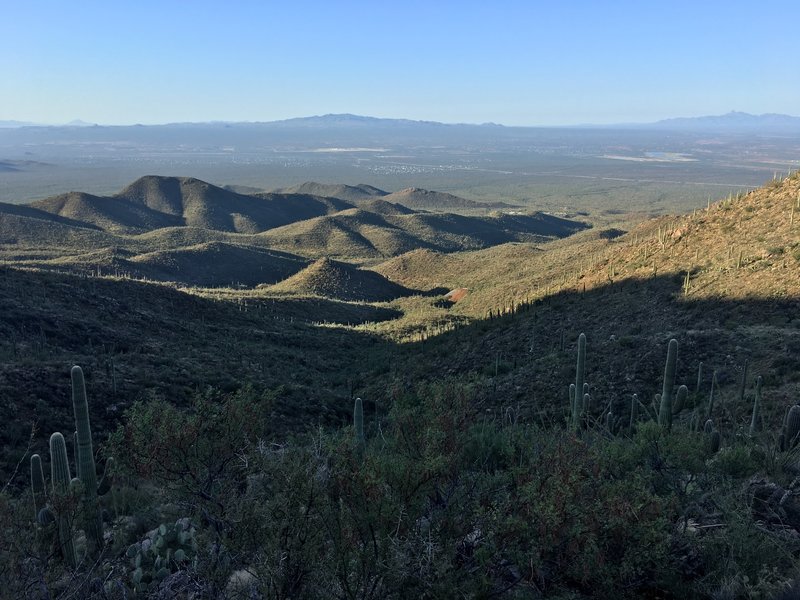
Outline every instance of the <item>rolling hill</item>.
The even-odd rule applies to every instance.
[[[358,184],[354,186],[342,184],[329,184],[314,182],[305,182],[294,186],[276,189],[273,193],[288,194],[305,194],[340,199],[348,202],[357,203],[379,197],[388,195],[388,193],[375,187],[365,184]]]
[[[64,217],[114,233],[135,234],[167,227],[183,226],[237,233],[256,233],[297,221],[332,213],[352,206],[344,201],[301,194],[282,194],[266,193],[255,195],[240,194],[191,178],[145,176],[139,179],[114,196],[104,197],[74,192],[33,202],[29,206],[45,212]]]
[[[585,228],[586,224],[539,213],[528,215],[504,215],[489,217],[473,217],[442,213],[425,213],[403,210],[389,211],[382,200],[376,207],[380,212],[372,212],[363,208],[352,209],[274,229],[259,235],[269,246],[309,257],[333,256],[360,259],[370,259],[393,256],[419,248],[425,248],[446,252],[475,249],[515,241],[544,241],[568,235]]]
[[[501,202],[480,202],[467,199],[447,193],[434,191],[411,187],[383,196],[384,201],[401,204],[410,208],[442,211],[502,208],[519,208],[513,205]]]
[[[288,277],[304,268],[309,263],[300,257],[277,251],[251,246],[244,246],[218,241],[212,241],[165,250],[159,250],[137,254],[133,250],[117,247],[110,247],[86,253],[56,257],[28,257],[14,262],[18,266],[52,271],[121,277],[169,282],[202,287],[241,286],[253,287],[260,284],[272,284]]]
[[[331,260],[327,258],[320,258],[301,271],[270,288],[270,292],[288,292],[298,295],[312,295],[348,301],[384,302],[415,293],[415,292],[391,281],[374,271],[358,269],[346,263]]]
[[[474,316],[484,316],[488,310],[503,311],[516,304],[560,291],[582,291],[620,281],[641,281],[666,275],[681,283],[689,272],[687,298],[791,297],[800,293],[800,235],[789,228],[795,203],[793,227],[800,233],[800,208],[797,204],[800,191],[800,177],[795,176],[737,197],[729,197],[709,205],[709,209],[679,216],[666,216],[642,222],[623,235],[617,229],[584,231],[538,248],[523,244],[506,244],[467,253],[444,255],[420,249],[393,258],[373,268],[393,280],[421,290],[440,286],[471,288],[470,296],[458,304],[458,310]]]

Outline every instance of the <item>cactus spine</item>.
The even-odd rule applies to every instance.
[[[580,429],[582,412],[581,407],[582,402],[579,401],[580,395],[584,388],[584,384],[586,345],[586,337],[584,333],[580,333],[578,340],[578,352],[576,370],[576,380],[575,384],[576,394],[575,410],[573,414],[573,428],[576,430]]]
[[[664,375],[664,379],[658,419],[660,426],[665,430],[670,431],[672,423],[672,398],[675,380],[675,373],[676,369],[678,344],[675,339],[671,339],[668,346],[668,352]]]
[[[762,378],[760,375],[756,381],[756,385],[754,403],[749,434],[753,436],[760,430],[760,410],[761,396]]]
[[[45,483],[41,459],[38,454],[33,454],[30,459],[31,475],[31,485],[35,512],[34,516],[37,521],[38,517],[40,511],[45,508],[46,504]]]
[[[84,377],[82,370],[79,366],[74,366],[71,371],[73,405],[77,435],[77,448],[76,463],[83,487],[83,512],[84,528],[89,546],[93,551],[97,551],[103,547],[103,528],[101,514],[97,495],[98,487],[92,442]]]
[[[354,405],[354,423],[356,446],[357,450],[360,455],[364,453],[365,441],[364,428],[363,403],[361,398],[356,398]]]
[[[69,567],[75,568],[77,564],[76,555],[70,516],[67,512],[67,499],[71,481],[65,441],[62,433],[56,432],[50,436],[51,468],[52,494],[57,516],[57,527],[59,544],[63,558]]]

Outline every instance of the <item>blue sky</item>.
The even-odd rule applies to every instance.
[[[365,115],[458,122],[494,122],[518,125],[638,122],[670,117],[725,113],[731,110],[800,114],[800,73],[797,69],[796,1],[635,1],[419,2],[352,2],[159,0],[57,2],[0,0],[0,118],[55,123],[79,119],[106,124],[223,120],[263,121],[316,114],[347,112]]]

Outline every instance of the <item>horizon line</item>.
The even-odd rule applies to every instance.
[[[750,113],[732,110],[723,114],[669,117],[651,121],[623,121],[603,123],[583,122],[576,123],[512,125],[490,121],[481,123],[471,122],[450,122],[425,119],[413,119],[401,117],[379,117],[349,113],[328,113],[267,120],[234,120],[216,119],[193,121],[173,121],[144,123],[140,122],[120,123],[101,123],[74,119],[65,123],[44,123],[19,119],[0,119],[0,123],[14,123],[5,127],[0,127],[6,129],[30,127],[73,127],[78,128],[101,127],[152,127],[182,125],[242,125],[264,125],[306,120],[343,117],[376,121],[395,121],[419,124],[455,126],[523,128],[569,128],[592,127],[626,127],[661,124],[671,121],[685,121],[719,118],[737,115],[759,118],[770,117],[780,117],[800,120],[800,116],[781,113]]]

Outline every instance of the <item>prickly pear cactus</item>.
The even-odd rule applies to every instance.
[[[130,579],[134,591],[138,594],[145,594],[170,574],[188,566],[195,561],[197,554],[196,530],[187,518],[179,519],[173,524],[162,524],[156,529],[150,532],[143,541],[131,545],[125,553],[131,564]]]

